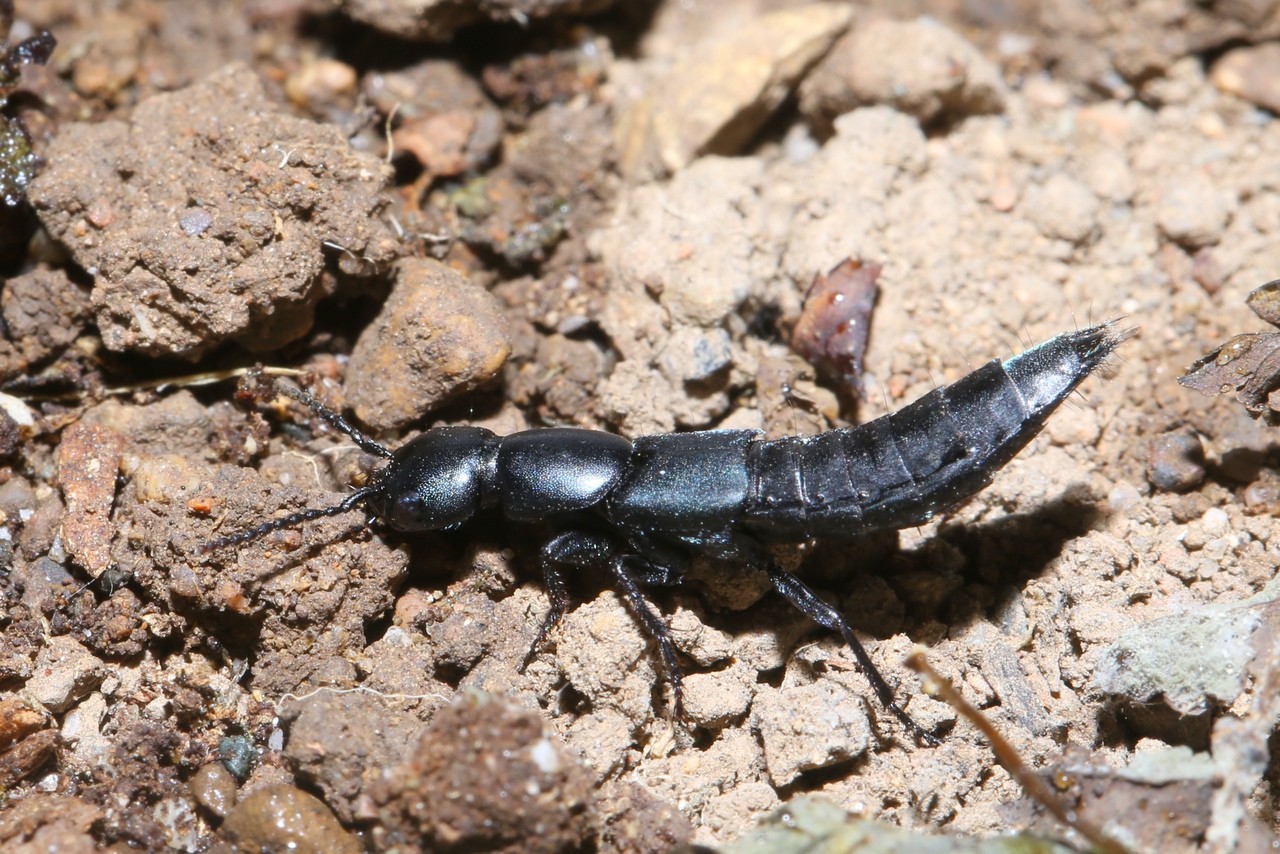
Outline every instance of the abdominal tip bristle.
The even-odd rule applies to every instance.
[[[1122,325],[1126,317],[1120,316],[1109,320],[1088,329],[1082,331],[1081,335],[1091,343],[1090,351],[1100,360],[1105,358],[1113,352],[1122,344],[1136,335],[1139,330],[1138,326]]]

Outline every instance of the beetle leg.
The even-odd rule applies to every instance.
[[[526,660],[526,665],[536,652],[536,648],[567,611],[568,599],[560,566],[573,566],[578,568],[605,567],[609,569],[633,613],[656,644],[672,688],[673,702],[676,716],[684,720],[682,674],[668,625],[646,602],[640,590],[640,581],[677,579],[682,573],[681,567],[667,568],[638,556],[618,554],[617,544],[609,536],[572,530],[556,536],[543,547],[542,565],[551,603],[548,615]]]
[[[663,569],[637,556],[619,556],[610,562],[609,567],[635,615],[656,643],[671,685],[675,716],[683,721],[687,719],[683,702],[683,673],[679,663],[669,627],[664,619],[651,608],[642,595],[636,575],[627,565],[641,564],[641,572],[651,577]]]
[[[568,611],[569,599],[564,576],[559,567],[565,565],[584,568],[606,564],[613,558],[614,550],[608,540],[603,537],[576,531],[559,534],[542,547],[541,566],[549,599],[549,610],[519,670],[523,673],[551,632]]]
[[[935,746],[940,743],[936,737],[926,731],[902,709],[895,699],[893,692],[868,655],[850,626],[836,609],[824,601],[795,576],[775,565],[771,564],[765,568],[774,587],[781,595],[818,624],[832,631],[838,632],[852,651],[864,674],[883,705],[908,728],[916,739],[924,743]]]
[[[645,533],[629,533],[628,543],[631,554],[644,556],[629,560],[628,568],[636,582],[644,587],[673,587],[681,584],[689,568],[688,547],[685,543],[671,543]]]
[[[545,548],[541,563],[545,587],[549,597],[549,609],[538,632],[518,670],[523,673],[544,644],[547,638],[568,611],[569,598],[564,577],[555,560],[548,556]]]

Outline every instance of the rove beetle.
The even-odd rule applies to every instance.
[[[776,591],[820,625],[842,635],[881,702],[923,743],[938,742],[906,713],[842,615],[770,556],[767,544],[848,539],[877,530],[912,527],[974,495],[1040,432],[1050,414],[1133,332],[1114,321],[1060,335],[1005,361],[992,360],[951,385],[935,389],[901,410],[865,424],[809,436],[766,440],[753,430],[717,430],[644,436],[631,440],[606,432],[574,428],[532,429],[501,437],[479,426],[432,427],[392,452],[299,388],[277,383],[281,392],[301,402],[367,452],[389,460],[362,486],[336,505],[305,510],[208,542],[207,550],[243,544],[280,529],[362,507],[388,528],[405,533],[456,528],[486,510],[517,522],[548,522],[557,533],[541,547],[541,564],[551,608],[530,650],[531,657],[569,608],[564,570],[606,568],[658,648],[671,685],[676,713],[683,718],[681,671],[667,623],[644,601],[641,587],[679,585],[695,552],[765,571]]]

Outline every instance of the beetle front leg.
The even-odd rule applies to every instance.
[[[543,646],[547,638],[568,611],[569,598],[564,577],[555,560],[549,557],[545,547],[541,563],[545,587],[549,600],[549,609],[517,672],[523,673]]]
[[[607,540],[599,536],[576,531],[572,531],[558,535],[543,545],[541,557],[541,566],[549,601],[549,610],[520,668],[520,672],[524,671],[534,658],[549,635],[567,613],[570,599],[561,566],[572,566],[584,569],[608,564],[614,557],[614,548]]]

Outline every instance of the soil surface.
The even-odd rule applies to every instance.
[[[1280,717],[1280,456],[1273,429],[1228,395],[1210,399],[1176,382],[1189,366],[1237,333],[1269,331],[1245,300],[1280,271],[1280,6],[1268,2],[916,3],[255,0],[215,3],[28,1],[4,16],[1,180],[14,197],[0,208],[0,846],[6,850],[509,851],[827,850],[1085,845],[997,763],[987,739],[904,664],[917,645],[1078,817],[1130,851],[1261,851],[1278,830],[1274,730]],[[878,701],[845,644],[775,596],[762,572],[699,556],[682,585],[645,591],[670,626],[684,676],[684,720],[652,643],[606,571],[569,574],[570,613],[528,657],[549,606],[538,554],[557,526],[487,516],[439,534],[397,535],[356,509],[238,540],[234,535],[291,512],[334,506],[386,463],[270,382],[285,375],[390,448],[437,424],[479,425],[499,433],[571,425],[629,436],[720,427],[801,436],[871,420],[1042,340],[1117,316],[1138,331],[983,492],[925,525],[844,542],[778,547],[775,556],[848,617],[909,715],[942,742],[921,744]]]

